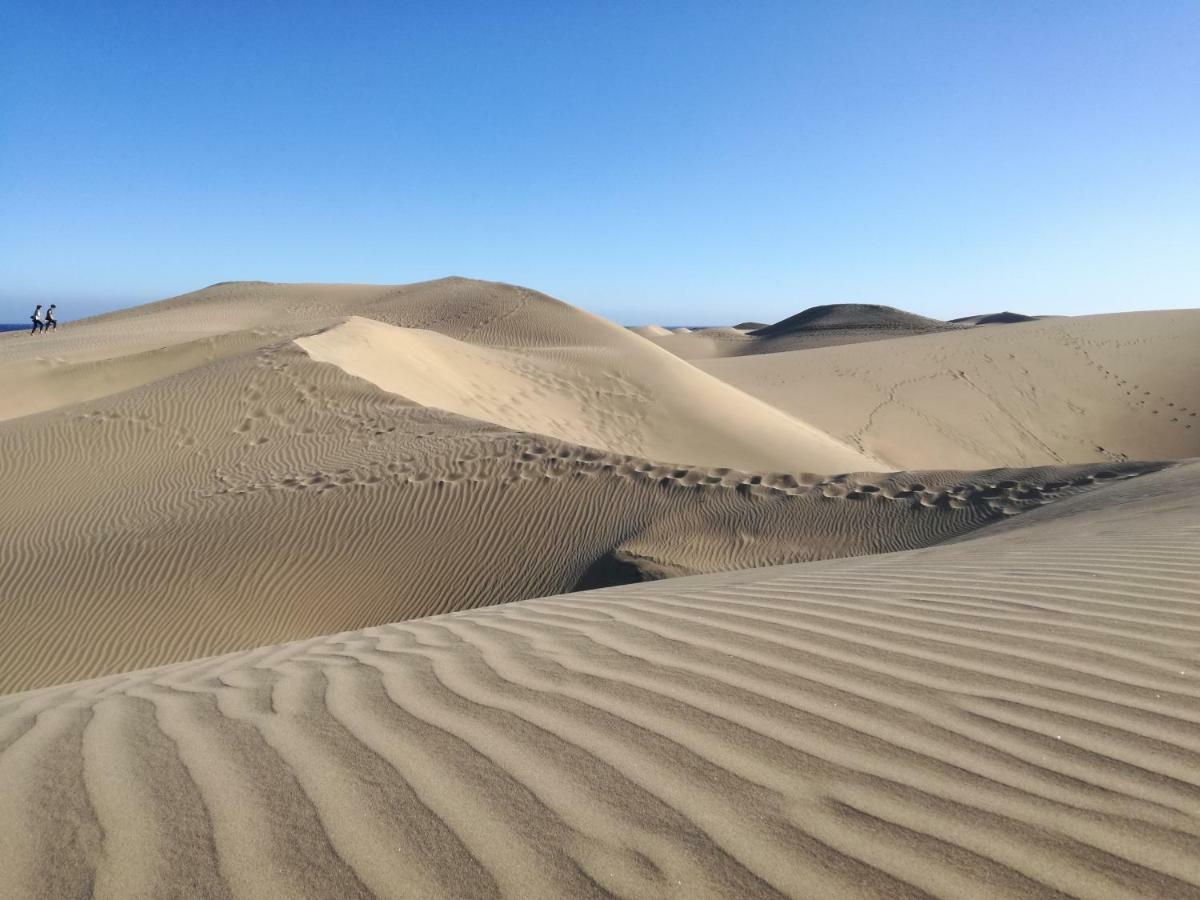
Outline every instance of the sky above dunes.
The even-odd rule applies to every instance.
[[[821,302],[885,303],[941,318],[998,310],[1073,314],[1200,304],[1200,3],[852,3],[69,3],[14,0],[0,11],[0,321],[23,321],[32,302],[56,300],[64,319],[180,293],[222,280],[408,282],[454,274],[526,284],[625,323],[772,321]]]

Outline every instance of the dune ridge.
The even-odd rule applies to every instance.
[[[334,364],[353,375],[418,403],[517,430],[548,435],[601,449],[667,461],[716,465],[733,463],[756,469],[787,468],[799,460],[812,469],[836,471],[880,462],[668,355],[631,339],[616,348],[605,344],[566,349],[523,346],[518,349],[474,345],[431,331],[400,327],[356,316],[333,328],[295,341],[316,361]]]

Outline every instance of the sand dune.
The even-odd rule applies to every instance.
[[[963,326],[917,315],[886,306],[863,304],[835,304],[813,307],[771,325],[759,325],[748,332],[741,327],[705,329],[687,334],[667,336],[644,335],[661,347],[684,359],[693,360],[745,356],[883,340],[908,336],[958,330]]]
[[[1109,459],[1185,458],[1200,455],[1200,354],[1200,310],[1186,310],[1047,319],[1003,328],[980,328],[876,342],[867,354],[852,346],[697,362],[706,371],[898,467],[1027,465]]]
[[[615,588],[391,625],[0,699],[0,846],[6,896],[470,897],[651,896],[977,896],[1200,897],[1200,516],[1200,467],[1194,463],[1067,498],[959,542],[917,551]]]
[[[1038,320],[1045,317],[1037,316],[1032,316],[1006,311],[996,313],[978,314],[949,320],[953,323],[966,325],[1009,324]]]
[[[517,430],[543,434],[600,449],[677,462],[736,466],[757,470],[786,470],[802,459],[804,466],[823,471],[839,471],[879,462],[847,446],[618,329],[585,346],[479,346],[431,331],[400,327],[356,317],[328,331],[296,341],[309,355],[418,403]]]
[[[1137,465],[1066,472],[920,473],[835,477],[663,464],[512,431],[420,407],[309,356],[291,344],[208,365],[101,401],[0,426],[0,453],[20,466],[3,487],[0,522],[0,686],[13,690],[273,642],[618,581],[924,546],[1000,520],[1008,513],[1091,485],[1095,472],[1143,472]]]
[[[956,327],[880,307],[822,307],[748,335],[736,328],[626,329],[527,288],[455,278],[408,286],[229,284],[64,326],[49,338],[0,335],[0,692],[0,738],[0,897],[1121,896],[1200,897],[1200,460],[1200,370],[1200,311],[1028,321],[1002,328]]]
[[[1006,431],[984,417],[977,433],[996,453],[982,460],[935,443],[906,421],[862,455],[785,413],[769,408],[617,326],[524,288],[452,279],[409,287],[229,285],[64,327],[62,342],[4,338],[3,368],[52,387],[0,397],[0,454],[8,466],[0,499],[0,690],[16,690],[374,624],[607,584],[931,546],[1089,485],[1100,469],[968,472],[981,464],[1046,460],[1010,450]],[[829,371],[795,368],[833,349],[729,360],[727,366],[782,361],[791,367],[767,375],[790,385],[787,402],[805,402],[819,422],[848,401]],[[1195,363],[1174,320],[1148,331],[1122,351],[1186,374]],[[1200,453],[1167,429],[1192,430],[1164,419],[1159,433],[1140,425],[1136,457],[1167,458]],[[1070,343],[1052,336],[1023,350],[1053,366],[1060,385],[1087,397],[1089,384],[1069,382]],[[1048,394],[1028,394],[1009,412],[1035,423]],[[870,358],[885,361],[890,349],[936,336],[876,343]],[[972,342],[981,332],[963,331],[939,339]],[[1133,464],[1106,470],[1122,475],[1149,470]],[[924,471],[883,475],[899,463]],[[21,417],[31,401],[51,409]],[[898,370],[913,361],[896,352]],[[841,440],[863,441],[852,429]]]
[[[667,336],[672,333],[668,328],[658,325],[650,324],[639,326],[631,326],[629,330],[644,337],[652,337]]]

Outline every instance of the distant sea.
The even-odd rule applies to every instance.
[[[0,332],[22,330],[27,328],[30,326],[14,323],[0,323]]]

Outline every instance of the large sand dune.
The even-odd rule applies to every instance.
[[[1058,502],[963,541],[926,550],[617,588],[402,623],[0,699],[0,853],[5,897],[428,897],[699,896],[1200,897],[1200,469],[1194,463]]]
[[[0,335],[0,691],[25,691],[0,698],[0,897],[1111,896],[1200,896],[1200,462],[1199,312],[1150,313],[955,327],[880,307],[823,307],[751,335],[732,329],[633,332],[526,288],[456,278],[408,286],[229,284],[64,326],[50,336]]]
[[[0,425],[0,453],[12,463],[0,506],[0,686],[12,690],[350,628],[644,577],[799,561],[928,545],[1001,519],[1010,513],[1092,485],[1095,472],[1136,473],[1142,466],[970,474],[954,472],[845,476],[665,464],[497,427],[413,404],[286,344],[221,361],[101,400]]]
[[[516,430],[545,434],[592,447],[668,461],[768,470],[793,468],[798,460],[818,471],[839,471],[878,462],[671,356],[615,329],[584,346],[488,346],[462,341],[434,331],[400,327],[356,317],[328,331],[296,341],[317,361],[335,364],[350,373],[418,403]]]

